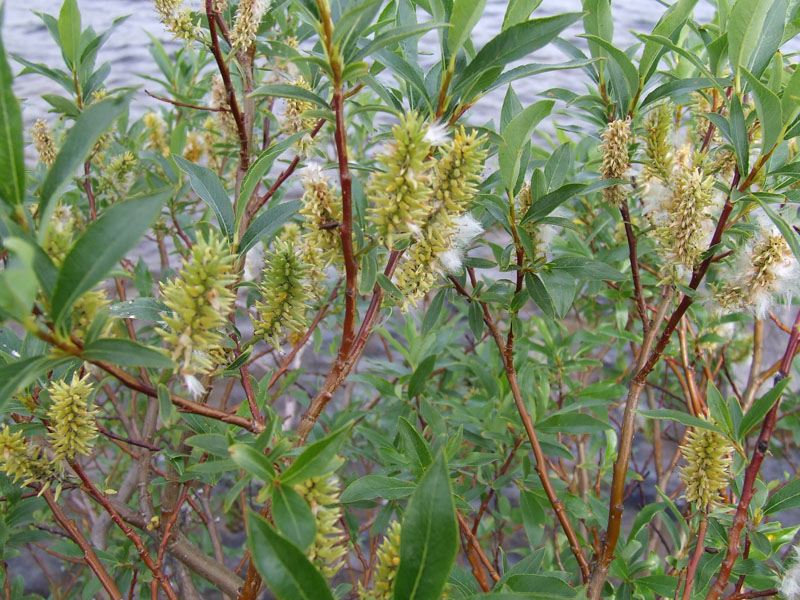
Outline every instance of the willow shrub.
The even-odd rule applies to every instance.
[[[486,0],[206,0],[198,12],[176,0],[155,0],[154,10],[178,42],[172,55],[154,38],[148,104],[136,88],[108,89],[109,64],[96,65],[99,50],[114,32],[83,28],[76,0],[65,0],[58,15],[39,15],[63,57],[63,65],[42,65],[14,55],[24,77],[48,78],[64,91],[41,96],[53,109],[25,133],[8,58],[0,45],[0,258],[0,353],[2,542],[6,597],[24,598],[24,578],[4,562],[27,549],[63,558],[64,570],[50,577],[57,597],[254,599],[265,592],[281,599],[638,598],[800,598],[800,572],[790,551],[798,529],[788,511],[800,507],[796,466],[800,405],[789,382],[800,333],[774,305],[791,299],[800,284],[797,231],[800,71],[785,46],[800,29],[797,3],[784,0],[718,0],[710,23],[694,21],[695,0],[677,0],[630,49],[613,45],[614,18],[608,0],[584,0],[583,12],[538,18],[536,0],[509,1],[499,32],[480,49],[471,39],[486,10]],[[513,84],[557,69],[590,82],[586,93],[550,88],[533,105],[522,105]],[[506,89],[499,122],[475,123],[469,111],[488,91]],[[551,43],[568,58],[562,64],[525,64],[526,56]],[[559,34],[581,22],[588,54]],[[420,51],[421,37],[437,41],[434,57]]]

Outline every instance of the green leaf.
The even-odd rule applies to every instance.
[[[710,87],[715,84],[706,77],[700,77],[698,78],[685,78],[669,81],[657,87],[650,92],[640,104],[641,109],[665,97],[674,97],[683,95],[696,90]]]
[[[468,324],[471,332],[476,340],[479,340],[482,336],[484,324],[482,309],[478,301],[471,301],[468,306]]]
[[[618,112],[621,116],[626,116],[631,109],[632,100],[636,95],[640,84],[638,71],[629,56],[609,42],[596,36],[583,35],[590,41],[601,47],[606,51],[608,60],[608,67],[615,94],[619,103]]]
[[[38,377],[53,369],[59,365],[72,359],[72,357],[55,357],[43,355],[23,358],[11,363],[0,366],[0,409],[4,406],[11,396],[28,386]]]
[[[581,257],[563,256],[555,259],[550,265],[553,270],[564,270],[572,274],[577,278],[585,280],[598,280],[623,281],[628,277],[604,262]]]
[[[583,22],[584,30],[588,34],[609,42],[613,42],[614,25],[611,8],[611,4],[610,0],[583,0],[583,7],[584,11]],[[603,48],[594,42],[590,40],[588,44],[591,56],[596,58],[605,56]]]
[[[241,184],[235,218],[235,230],[238,232],[241,219],[249,200],[257,188],[261,180],[269,171],[277,158],[287,149],[304,136],[307,132],[301,131],[271,146],[261,154],[251,165],[244,177]]]
[[[519,175],[521,155],[524,146],[530,139],[538,123],[544,118],[550,114],[554,104],[553,100],[543,100],[530,105],[510,121],[503,131],[503,143],[498,149],[498,158],[502,180],[505,188],[511,190]]]
[[[749,172],[749,138],[742,105],[738,95],[733,94],[729,102],[730,126],[730,138],[734,148],[739,168],[739,172],[744,176]]]
[[[308,503],[302,496],[291,487],[283,484],[272,487],[272,514],[276,526],[282,535],[302,550],[306,550],[313,541],[317,530],[315,518]]]
[[[766,415],[779,399],[791,379],[787,377],[777,382],[768,392],[753,402],[752,406],[744,415],[739,427],[738,436],[739,440],[743,441],[750,431],[752,429],[762,423]]]
[[[609,424],[598,419],[588,414],[582,413],[575,411],[557,413],[537,422],[535,426],[537,430],[556,433],[561,432],[573,434],[586,433],[594,433],[603,431],[612,428]]]
[[[770,497],[763,510],[765,515],[773,514],[781,511],[794,509],[800,507],[800,479],[793,479],[781,488]]]
[[[283,225],[287,221],[299,210],[302,205],[301,200],[294,200],[272,206],[258,216],[251,224],[247,230],[243,235],[238,247],[238,252],[243,255],[257,243],[265,237],[268,243]]]
[[[414,464],[416,473],[422,473],[434,460],[427,443],[414,426],[404,417],[399,417],[398,430],[403,441],[406,457]]]
[[[112,205],[76,240],[65,258],[59,271],[52,297],[51,314],[56,325],[60,326],[69,315],[74,303],[85,293],[95,287],[127,252],[136,246],[158,214],[169,192],[162,191],[147,196],[137,197]]]
[[[532,12],[541,4],[542,0],[509,0],[504,17],[502,27],[503,31],[513,26],[528,20]]]
[[[354,480],[342,493],[340,499],[341,503],[350,503],[379,498],[386,500],[396,500],[410,495],[416,487],[413,483],[393,477],[377,475],[368,475]]]
[[[267,457],[262,453],[251,446],[240,443],[230,445],[228,449],[231,459],[239,466],[250,474],[267,483],[271,482],[275,477],[275,470]]]
[[[447,33],[447,50],[449,55],[455,56],[464,44],[470,37],[471,31],[481,18],[486,4],[486,0],[454,0],[450,20],[451,28]]]
[[[800,242],[795,232],[782,217],[777,214],[771,207],[760,198],[752,196],[754,198],[780,231],[789,246],[792,250],[797,260],[800,260]]]
[[[542,281],[537,274],[530,273],[526,273],[524,277],[527,292],[531,298],[542,311],[545,317],[552,320],[555,316],[555,307],[551,297]]]
[[[223,458],[229,458],[229,447],[227,439],[223,434],[210,434],[200,434],[194,435],[186,439],[186,444],[194,448],[198,448],[204,452]],[[167,391],[167,396],[169,395]]]
[[[281,600],[335,600],[324,578],[299,548],[278,534],[265,519],[251,512],[247,514],[248,528],[248,543],[255,566],[273,593]]]
[[[781,103],[778,97],[747,70],[742,67],[742,74],[752,89],[763,137],[762,148],[762,155],[768,153],[780,140],[783,124],[781,118]]]
[[[349,424],[334,431],[327,436],[309,445],[280,476],[280,481],[287,485],[302,482],[310,478],[328,474],[331,463],[336,459],[336,454],[350,428]]]
[[[442,310],[447,289],[443,288],[435,295],[426,312],[422,323],[421,332],[423,336],[432,330],[439,318]]]
[[[39,232],[40,240],[44,235],[50,218],[62,191],[75,171],[83,164],[99,137],[109,129],[114,121],[127,109],[131,96],[124,95],[119,97],[106,99],[92,104],[83,111],[67,134],[54,162],[39,190]]]
[[[13,76],[8,61],[1,34],[0,37],[0,174],[0,200],[13,207],[21,204],[24,196],[25,188],[24,146],[22,132],[22,119],[20,107],[13,90]],[[4,4],[0,9],[0,34],[2,29],[4,8]]]
[[[8,237],[1,240],[6,250],[11,252],[11,256],[7,259],[7,263],[0,273],[0,308],[18,321],[23,322],[28,319],[39,289],[35,268],[37,253],[42,251],[22,238],[14,237]]]
[[[432,29],[442,27],[445,25],[435,22],[427,22],[419,24],[408,25],[392,28],[382,34],[378,35],[354,55],[353,61],[355,62],[371,56],[379,50],[409,37],[420,35]]]
[[[756,77],[760,76],[780,46],[782,41],[787,9],[787,0],[737,0],[733,6],[729,17],[727,30],[728,38],[728,53],[732,69],[737,76],[740,68],[744,67]]]
[[[523,593],[525,598],[534,599],[552,600],[571,599],[577,597],[576,591],[566,582],[558,577],[543,575],[523,573],[514,575],[508,578],[507,582],[507,586],[514,591]]]
[[[671,5],[661,17],[651,33],[662,36],[676,42],[678,35],[694,9],[698,0],[679,0]],[[639,76],[643,84],[647,82],[656,70],[659,61],[665,50],[663,46],[651,40],[645,44],[639,64]]]
[[[441,451],[420,482],[409,502],[402,525],[400,549],[400,563],[397,572],[393,600],[438,600],[445,586],[458,549],[458,530],[445,455]]]
[[[520,59],[550,43],[564,29],[582,17],[581,13],[566,13],[550,17],[529,20],[506,29],[491,40],[481,49],[455,82],[454,89],[459,89],[468,85],[472,79],[478,77],[491,68],[502,67],[513,61]],[[472,99],[466,98],[467,102]]]
[[[541,272],[538,274],[545,288],[552,299],[556,315],[560,318],[564,318],[572,305],[578,288],[574,275],[564,270],[558,269],[554,269],[548,272]]]
[[[211,169],[193,163],[174,153],[172,157],[178,167],[188,175],[192,187],[199,197],[209,205],[215,213],[221,230],[231,242],[234,238],[235,218],[230,199],[219,178]]]
[[[96,340],[85,346],[82,353],[82,359],[89,361],[102,361],[116,365],[138,367],[172,369],[176,366],[171,359],[163,352],[155,348],[147,346],[134,340],[118,338]]]
[[[424,388],[425,384],[432,373],[435,366],[437,355],[430,355],[423,360],[417,367],[409,380],[408,391],[408,398],[411,399],[415,398]]]
[[[323,98],[311,91],[297,85],[285,84],[267,84],[259,87],[251,93],[251,97],[265,96],[272,97],[289,98],[311,103],[325,109],[331,109],[330,105]]]
[[[662,420],[669,420],[677,422],[689,427],[693,427],[697,429],[704,429],[724,435],[723,431],[707,421],[679,411],[668,409],[657,409],[653,410],[641,410],[635,411],[647,418]]]
[[[58,30],[61,43],[62,52],[69,67],[73,69],[77,69],[78,55],[81,38],[81,17],[76,0],[65,0],[60,10],[58,22]]]
[[[634,580],[636,585],[644,586],[655,594],[665,597],[674,597],[679,581],[678,577],[667,575],[648,575],[650,576],[641,577]]]
[[[586,189],[588,185],[581,183],[567,183],[557,189],[534,200],[531,207],[523,217],[522,224],[541,219],[553,212],[557,207]]]
[[[162,313],[170,310],[162,302],[155,298],[141,296],[126,301],[114,304],[109,307],[109,312],[112,318],[132,318],[149,321],[158,321],[163,320]]]

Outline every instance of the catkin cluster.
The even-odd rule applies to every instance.
[[[688,433],[686,442],[680,447],[681,453],[687,464],[681,471],[680,476],[686,487],[685,497],[687,501],[695,504],[698,510],[705,511],[716,504],[721,498],[720,492],[727,486],[730,475],[729,470],[732,461],[731,457],[732,449],[726,439],[719,433],[705,429],[696,429]]]
[[[260,23],[270,5],[270,0],[241,0],[238,6],[230,36],[232,46],[235,50],[240,51],[246,50],[255,39]]]
[[[188,43],[196,39],[201,36],[200,23],[200,18],[193,22],[191,10],[183,6],[183,0],[155,0],[155,7],[160,19],[167,30],[174,35],[175,38],[183,40]]]
[[[477,191],[477,185],[486,155],[482,148],[486,139],[475,132],[468,134],[462,129],[456,131],[453,139],[443,145],[440,158],[433,160],[430,177],[431,195],[419,208],[423,215],[415,226],[417,231],[394,276],[394,283],[405,296],[404,311],[411,304],[415,305],[433,287],[439,274],[457,271],[461,265],[461,255],[469,243],[482,232],[481,225],[465,212]]]
[[[646,118],[644,126],[644,145],[646,157],[644,161],[642,187],[643,213],[654,227],[651,234],[658,243],[658,250],[671,266],[690,271],[697,265],[703,252],[708,248],[715,228],[716,218],[721,209],[722,195],[713,191],[714,177],[706,172],[704,155],[695,152],[689,143],[675,149],[670,140],[673,134],[672,109],[671,105],[663,105],[653,110]]]
[[[170,153],[167,129],[167,125],[162,116],[152,111],[144,114],[143,121],[148,132],[148,147],[153,150],[161,153],[163,157],[168,157]]]
[[[396,576],[400,561],[400,545],[402,528],[400,523],[394,519],[389,526],[387,533],[377,551],[377,565],[374,576],[372,589],[368,590],[359,582],[359,600],[390,600],[393,594]]]
[[[197,397],[205,391],[197,379],[196,375],[208,374],[218,366],[217,359],[225,354],[221,351],[222,333],[218,330],[224,326],[234,305],[235,295],[228,287],[236,280],[231,268],[235,257],[230,253],[227,243],[212,231],[205,239],[201,234],[192,248],[189,260],[184,260],[182,269],[177,278],[161,284],[161,298],[170,311],[162,315],[167,328],[157,330],[170,349],[171,356],[179,365],[179,370],[190,392]]]
[[[44,119],[37,119],[32,130],[32,137],[41,162],[49,168],[54,163],[57,152],[52,132]]]
[[[433,163],[430,158],[431,144],[427,135],[429,127],[417,112],[408,112],[392,130],[394,140],[376,158],[383,168],[371,178],[366,194],[373,204],[371,220],[375,225],[378,237],[389,249],[393,249],[399,241],[409,239],[413,233],[418,233],[424,219],[430,210],[430,200],[433,193],[431,178]]]
[[[45,454],[41,447],[29,444],[21,431],[12,432],[8,426],[4,424],[0,427],[0,469],[8,475],[15,483],[22,479],[22,487],[34,482],[42,483],[42,490],[46,490],[55,478],[56,474],[53,461]]]
[[[316,283],[325,279],[325,270],[340,256],[341,242],[338,226],[342,218],[342,207],[341,200],[330,185],[328,177],[324,175],[319,165],[311,162],[304,170],[302,177],[304,191],[300,213],[304,218],[305,231],[300,246],[304,260],[311,268],[310,279]],[[292,228],[285,228],[285,232],[297,232]]]
[[[338,478],[333,475],[313,478],[296,485],[295,490],[304,497],[310,506],[316,522],[316,535],[313,542],[306,552],[308,557],[326,578],[330,579],[341,569],[347,549],[345,543],[346,537],[341,525],[342,509],[338,504],[341,490]]]
[[[800,264],[784,238],[776,228],[762,215],[760,227],[755,237],[747,244],[734,262],[734,266],[722,279],[723,283],[717,287],[714,299],[721,309],[728,311],[746,310],[759,319],[764,318],[769,312],[776,297],[788,299],[800,292]]]
[[[89,400],[94,386],[88,381],[90,376],[88,373],[82,378],[75,373],[69,383],[60,380],[52,382],[47,388],[51,401],[47,414],[50,424],[49,438],[56,459],[72,460],[78,455],[88,456],[91,451],[97,432],[95,419],[96,411],[89,407]]]
[[[278,239],[274,245],[274,250],[268,255],[262,281],[258,289],[264,301],[256,301],[257,318],[253,318],[255,336],[262,337],[278,350],[281,344],[281,336],[286,329],[298,333],[303,332],[308,324],[306,313],[308,308],[307,301],[310,295],[307,276],[310,269],[295,251],[293,243]]]

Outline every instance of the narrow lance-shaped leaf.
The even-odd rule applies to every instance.
[[[43,238],[47,224],[63,189],[67,184],[69,179],[84,162],[98,139],[127,108],[131,95],[124,95],[119,97],[102,100],[91,105],[83,111],[67,134],[63,144],[39,191],[39,237]]]
[[[232,241],[234,236],[235,218],[231,201],[218,176],[210,169],[193,163],[180,156],[173,154],[172,157],[178,167],[189,176],[190,183],[196,194],[211,207],[217,218],[221,230],[228,239]]]
[[[96,286],[125,254],[137,245],[142,237],[158,214],[169,192],[165,191],[146,196],[134,198],[112,205],[89,227],[73,245],[65,258],[59,271],[51,303],[51,315],[57,326],[61,325],[70,313],[72,306],[84,293]]]
[[[13,91],[13,78],[7,58],[1,34],[4,8],[0,5],[0,174],[0,200],[11,206],[20,205],[23,201],[25,176],[23,154],[22,120],[20,107]]]
[[[449,576],[458,548],[458,528],[450,484],[449,474],[444,453],[440,452],[423,477],[411,498],[402,525],[400,552],[400,562],[395,583],[394,600],[439,600]]]
[[[264,518],[252,512],[247,514],[248,534],[248,544],[254,564],[275,596],[281,600],[333,600],[333,596],[324,578],[300,549],[277,533]]]

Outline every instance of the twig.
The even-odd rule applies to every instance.
[[[216,112],[231,112],[230,108],[222,106],[218,107],[200,106],[186,103],[160,96],[153,93],[145,89],[146,94],[153,98],[176,106],[200,110]]]

